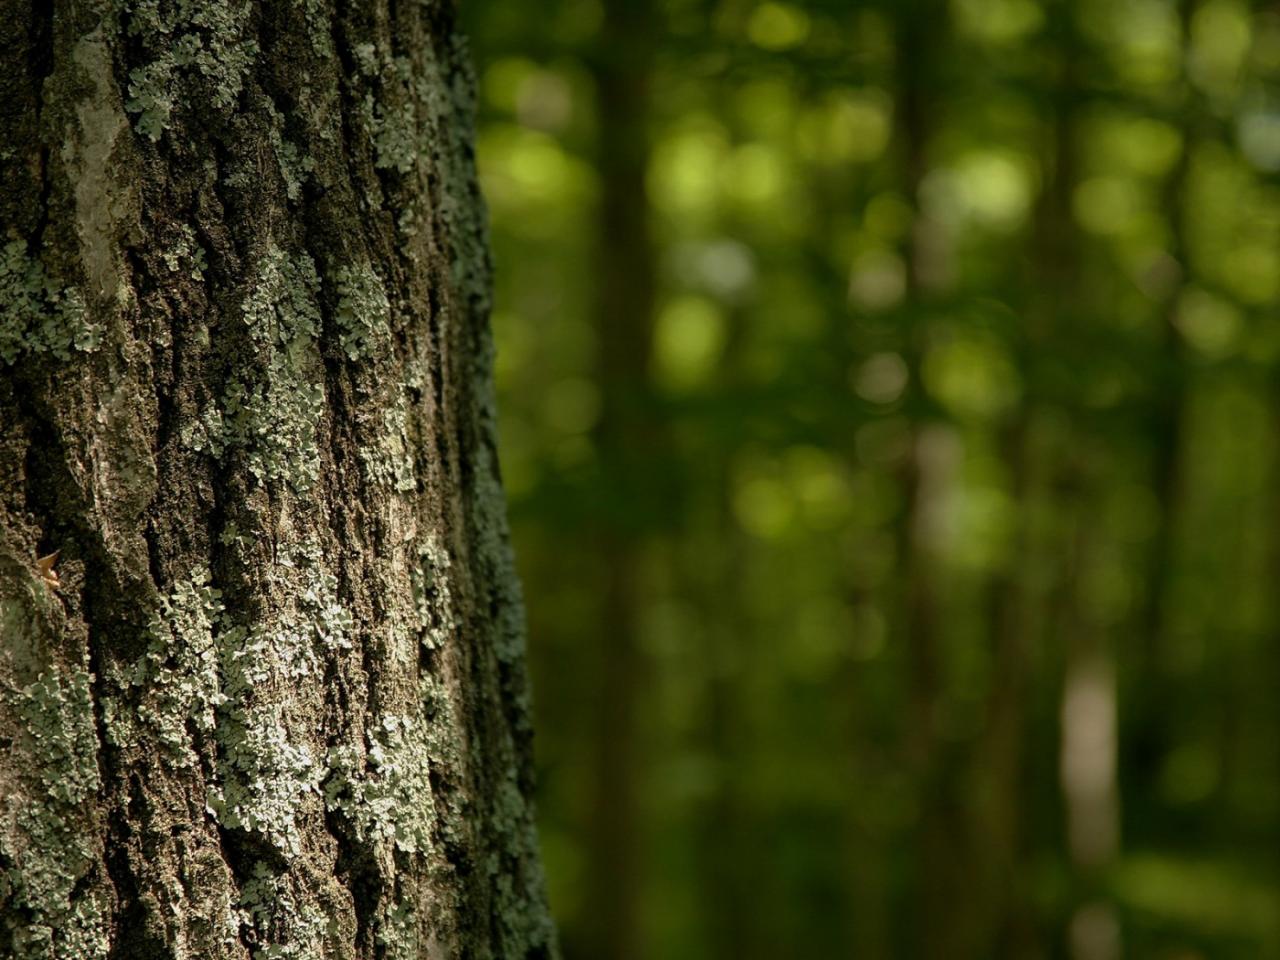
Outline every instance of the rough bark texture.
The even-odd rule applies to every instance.
[[[0,837],[0,956],[20,958],[269,958],[551,957],[555,951],[534,839],[520,596],[510,557],[495,457],[489,364],[487,250],[471,158],[471,76],[448,2],[307,0],[0,0]],[[58,585],[40,574],[37,557],[57,551]]]

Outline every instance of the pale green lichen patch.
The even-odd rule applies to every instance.
[[[266,862],[255,862],[250,878],[242,886],[239,904],[242,923],[253,931],[252,942],[259,944],[252,951],[253,960],[312,960],[326,956],[325,945],[330,929],[329,921],[304,892],[295,888],[296,881],[287,874],[277,876]]]
[[[375,44],[371,42],[354,43],[353,49],[358,71],[362,76],[373,77],[377,75],[380,69],[381,61]]]
[[[162,758],[177,766],[192,766],[200,759],[189,728],[209,737],[216,749],[215,776],[208,786],[206,806],[223,827],[257,833],[288,858],[301,852],[300,819],[308,813],[307,797],[316,797],[326,769],[314,745],[296,734],[307,726],[299,722],[291,693],[302,681],[318,679],[323,669],[321,655],[351,649],[352,617],[337,597],[337,579],[322,566],[319,546],[306,543],[280,551],[279,561],[269,576],[269,587],[283,598],[274,614],[243,623],[237,611],[226,608],[205,567],[198,567],[162,600],[149,625],[147,650],[132,666],[124,681],[142,691],[129,711],[107,700],[107,728],[118,747],[156,744]],[[222,541],[234,547],[248,541],[230,524]]]
[[[247,625],[236,623],[230,610],[222,618],[217,636],[222,692],[226,699],[218,711],[219,783],[209,791],[208,805],[223,826],[259,833],[284,855],[296,855],[302,847],[298,819],[305,815],[307,797],[317,795],[326,769],[312,744],[291,736],[301,725],[292,713],[289,693],[300,682],[320,676],[322,651],[336,652],[350,648],[351,617],[338,599],[336,579],[319,565],[319,547],[305,545],[283,553],[272,578],[281,595],[297,598],[271,618]]]
[[[427,852],[431,846],[431,833],[435,820],[430,779],[430,749],[425,721],[420,715],[386,715],[374,722],[362,762],[359,749],[351,745],[333,748],[329,756],[330,774],[324,789],[326,807],[342,814],[351,825],[354,835],[363,842],[389,844],[406,853]]]
[[[384,950],[385,960],[418,960],[423,954],[420,949],[420,945],[418,913],[412,899],[386,903],[379,912],[376,937],[377,942]]]
[[[220,707],[215,735],[219,744],[218,782],[210,787],[206,805],[224,827],[260,834],[283,855],[294,856],[301,851],[301,836],[298,825],[306,797],[316,793],[324,771],[310,744],[292,738],[289,712],[280,700],[279,690],[292,678],[310,670],[309,662],[299,663],[290,632],[255,628],[250,635],[240,626],[220,631],[218,642],[225,703]]]
[[[64,675],[56,666],[8,696],[23,724],[27,743],[23,754],[31,759],[29,795],[19,801],[17,791],[0,801],[0,809],[11,803],[12,828],[0,829],[0,856],[11,865],[6,875],[13,903],[31,917],[30,924],[12,933],[16,960],[78,960],[106,957],[110,945],[102,907],[93,890],[77,890],[96,856],[93,834],[83,826],[85,806],[100,790],[90,674],[79,668]]]
[[[332,32],[330,28],[328,7],[324,0],[302,0],[301,4],[304,9],[306,20],[308,37],[314,50],[323,57],[327,58],[333,55]]]
[[[102,327],[89,321],[81,294],[73,287],[60,287],[51,281],[40,261],[28,255],[27,244],[21,240],[12,240],[0,248],[0,362],[11,365],[24,353],[38,354],[49,353],[61,360],[69,359],[72,350],[88,352],[98,348]]]
[[[245,0],[217,3],[189,0],[164,3],[159,0],[137,0],[129,5],[128,35],[139,38],[157,56],[149,63],[130,72],[126,110],[137,115],[136,131],[154,142],[170,127],[174,110],[198,94],[220,110],[233,106],[243,89],[246,77],[259,51],[256,40],[246,35],[252,18],[253,4]]]
[[[411,582],[422,646],[428,650],[438,649],[445,645],[457,626],[449,580],[450,560],[447,552],[434,537],[428,537],[419,549],[419,564],[411,572]]]
[[[383,430],[376,444],[360,447],[359,453],[366,477],[371,484],[404,492],[413,492],[417,487],[412,444],[408,436],[407,414],[402,397],[400,402],[382,413]]]
[[[196,238],[194,229],[186,224],[179,225],[177,240],[161,255],[168,269],[172,274],[183,270],[192,279],[198,281],[202,280],[208,265],[205,251]]]
[[[27,732],[37,747],[46,794],[55,801],[71,806],[81,803],[95,794],[100,785],[97,763],[97,742],[94,725],[90,675],[79,668],[64,679],[56,666],[19,692],[18,701],[19,712],[26,724]]]
[[[393,850],[409,854],[430,852],[438,820],[431,782],[432,763],[442,757],[439,728],[454,734],[447,715],[448,705],[436,705],[430,677],[422,677],[416,702],[404,712],[388,712],[369,720],[363,744],[349,743],[330,748],[324,794],[325,808],[342,816],[356,839],[388,853]],[[414,574],[415,603],[422,619],[418,631],[404,620],[391,632],[408,643],[393,641],[392,659],[402,661],[406,652],[412,657],[415,633],[425,639],[429,632],[453,621],[452,600],[447,581],[448,559],[432,542],[423,548],[423,567]],[[384,919],[384,932],[399,944],[407,942],[398,934],[391,936],[391,928],[417,929],[409,908],[390,908]],[[434,721],[427,721],[429,707],[438,711]]]
[[[449,102],[445,92],[447,86],[441,71],[440,64],[433,51],[429,48],[423,51],[423,61],[413,88],[415,98],[419,108],[421,129],[419,147],[424,154],[440,159],[443,146],[447,144]]]
[[[148,626],[148,649],[134,664],[128,681],[142,690],[135,711],[120,710],[113,701],[107,701],[109,713],[107,729],[119,747],[138,740],[140,730],[146,730],[159,745],[164,758],[177,765],[190,766],[198,761],[188,730],[188,723],[205,736],[213,734],[216,724],[216,710],[227,700],[221,690],[214,630],[223,608],[219,592],[211,586],[208,569],[200,566],[176,585],[169,596],[162,599]]]
[[[328,571],[319,567],[319,550],[311,546],[305,546],[298,554],[309,566],[303,578],[299,594],[299,606],[315,639],[323,649],[331,653],[352,649],[350,635],[354,626],[352,615],[337,597],[337,579]]]
[[[255,97],[255,102],[267,115],[270,121],[267,137],[289,201],[295,201],[301,198],[303,185],[315,170],[315,160],[286,137],[284,116],[269,97]],[[247,187],[260,179],[263,173],[260,165],[261,159],[256,153],[240,159],[234,164],[233,171],[225,177],[225,185],[238,189]]]
[[[320,318],[316,300],[319,284],[313,260],[306,254],[291,256],[273,244],[265,252],[253,287],[243,303],[242,315],[253,339],[260,344],[278,347],[286,351],[298,345],[298,337],[303,338],[302,349],[317,335]]]
[[[351,361],[357,361],[367,356],[390,335],[390,308],[384,284],[368,264],[339,267],[333,276],[338,297],[335,312],[335,320],[339,330],[341,347]]]
[[[417,106],[412,95],[413,66],[408,57],[388,57],[381,55],[371,42],[354,47],[359,72],[366,77],[380,79],[382,88],[381,95],[377,96],[372,92],[366,93],[361,103],[363,116],[373,141],[376,168],[393,169],[402,174],[410,173],[416,166],[419,154],[418,145]],[[390,96],[394,91],[396,98]]]
[[[301,836],[298,825],[306,797],[317,792],[323,770],[310,746],[290,739],[290,727],[285,712],[269,704],[255,702],[250,706],[239,704],[228,708],[217,730],[222,752],[218,761],[221,784],[210,789],[206,804],[224,827],[259,834],[284,856],[292,857],[301,853]]]
[[[268,100],[268,109],[273,121],[270,130],[270,139],[280,172],[286,188],[287,198],[296,201],[301,197],[303,183],[314,171],[315,163],[312,157],[304,153],[291,141],[286,138],[283,128],[283,116]]]
[[[375,149],[375,166],[384,169],[393,169],[405,175],[413,170],[417,158],[416,137],[416,113],[412,102],[405,102],[394,108],[380,108],[374,105],[371,94],[366,105],[369,114]]]
[[[165,56],[159,60],[130,72],[129,98],[124,105],[128,111],[139,115],[135,128],[137,132],[154,142],[158,140],[168,126],[176,98],[174,87],[175,62],[171,56]]]
[[[318,423],[324,409],[323,372],[317,342],[321,322],[318,304],[319,281],[312,259],[305,254],[289,255],[272,244],[262,258],[256,279],[244,301],[241,313],[257,355],[257,362],[229,379],[220,403],[211,406],[184,429],[184,440],[193,450],[206,450],[217,458],[232,450],[243,452],[250,472],[261,481],[285,481],[297,492],[307,492],[319,476],[320,458],[316,436]]]

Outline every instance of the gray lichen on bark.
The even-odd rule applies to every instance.
[[[472,157],[473,81],[450,3],[304,0],[101,0],[39,4],[0,0],[0,570],[0,956],[23,958],[527,958],[555,956],[534,832],[521,610],[497,469],[488,325],[488,255]],[[35,559],[57,549],[57,585],[42,577]]]

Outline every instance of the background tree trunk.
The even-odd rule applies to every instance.
[[[556,951],[535,844],[520,595],[511,564],[492,428],[486,232],[472,167],[472,79],[450,3],[304,2],[145,0],[37,4],[0,0],[0,579],[0,955],[22,958],[552,957]],[[56,550],[56,585],[36,563]]]
[[[601,563],[599,583],[599,678],[594,769],[594,800],[590,827],[589,884],[586,906],[593,927],[583,956],[603,960],[633,960],[642,955],[639,898],[643,873],[643,782],[642,679],[645,672],[640,633],[643,603],[645,532],[635,519],[652,485],[651,466],[659,448],[649,374],[656,280],[645,185],[649,157],[648,122],[653,12],[644,0],[605,5],[600,54],[593,65],[597,99],[598,162],[601,173],[596,296],[597,358],[602,407],[595,434],[599,446],[602,482],[624,506],[598,518],[597,548]]]

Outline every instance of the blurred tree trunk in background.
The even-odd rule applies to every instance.
[[[1066,411],[1064,447],[1051,453],[1049,494],[1054,503],[1057,563],[1050,609],[1050,633],[1063,658],[1059,718],[1059,774],[1072,888],[1067,929],[1068,953],[1074,960],[1119,960],[1119,920],[1104,888],[1104,874],[1119,852],[1119,798],[1117,776],[1117,696],[1114,660],[1105,626],[1089,598],[1098,578],[1095,567],[1105,534],[1099,512],[1108,454],[1104,442],[1085,420],[1091,413],[1075,397]],[[1050,68],[1051,127],[1046,131],[1049,150],[1048,177],[1037,214],[1036,247],[1039,307],[1034,314],[1044,327],[1036,331],[1050,355],[1093,321],[1077,294],[1083,273],[1080,236],[1072,204],[1080,179],[1082,58],[1075,0],[1060,0],[1049,13],[1056,46]]]
[[[1137,627],[1141,640],[1131,674],[1135,681],[1125,691],[1129,701],[1124,712],[1126,751],[1124,768],[1138,793],[1157,790],[1161,767],[1169,748],[1169,680],[1167,660],[1169,612],[1176,562],[1176,537],[1185,480],[1183,454],[1189,390],[1186,345],[1178,326],[1180,306],[1191,279],[1185,207],[1190,165],[1202,105],[1192,89],[1188,72],[1189,46],[1193,0],[1177,0],[1179,68],[1176,80],[1180,140],[1177,156],[1163,186],[1161,204],[1168,219],[1167,259],[1161,262],[1154,283],[1163,286],[1158,300],[1159,351],[1156,355],[1149,430],[1152,447],[1151,482],[1156,510],[1148,554],[1144,598]]]
[[[472,79],[450,6],[309,3],[41,4],[1,3],[0,304],[0,809],[0,955],[18,958],[552,957],[556,952],[534,837],[521,601],[510,558],[492,427],[486,231],[472,166]]]
[[[1005,433],[1003,454],[1010,474],[1010,496],[1020,507],[1013,532],[1011,554],[991,583],[990,603],[992,679],[985,706],[983,735],[975,750],[976,779],[980,793],[972,817],[972,831],[985,853],[980,866],[982,899],[975,907],[982,940],[1000,958],[1028,960],[1039,955],[1034,919],[1027,892],[1019,880],[1026,868],[1027,818],[1024,808],[1027,742],[1030,724],[1027,714],[1033,677],[1032,644],[1040,626],[1032,582],[1040,557],[1040,545],[1030,524],[1028,507],[1038,495],[1029,450],[1032,410],[1023,407]]]
[[[741,604],[722,609],[724,594],[736,592],[747,579],[748,545],[733,513],[731,465],[721,449],[709,450],[700,478],[706,496],[690,511],[707,532],[699,556],[686,558],[686,575],[700,582],[705,604],[701,622],[705,625],[706,713],[705,746],[714,775],[700,830],[701,889],[711,949],[708,959],[747,960],[772,955],[762,929],[759,899],[765,895],[758,879],[768,874],[769,865],[761,859],[750,785],[753,775],[751,697],[753,668],[757,657]],[[729,314],[727,338],[721,360],[720,388],[729,393],[741,388],[740,369],[743,319],[736,311]]]
[[[897,542],[902,572],[899,624],[904,639],[909,691],[904,744],[905,769],[912,775],[916,811],[914,885],[918,914],[931,919],[911,932],[912,955],[928,960],[967,956],[964,928],[968,914],[964,901],[967,861],[964,846],[969,840],[960,822],[951,752],[940,737],[946,664],[939,554],[941,508],[959,450],[953,434],[929,413],[929,399],[924,388],[921,363],[929,326],[929,300],[948,272],[942,238],[922,207],[924,179],[929,169],[928,154],[939,93],[936,83],[939,50],[944,49],[948,18],[945,5],[931,0],[912,0],[897,7],[896,82],[897,105],[894,114],[904,192],[913,217],[904,239],[902,257],[905,266],[904,353],[907,373],[906,402],[910,435],[899,482],[906,502],[898,522]]]
[[[645,177],[649,161],[649,92],[654,26],[652,11],[642,0],[606,4],[600,39],[591,64],[596,85],[597,159],[600,181],[595,270],[597,377],[601,392],[601,415],[595,432],[604,496],[598,517],[599,611],[597,625],[600,660],[594,790],[585,911],[589,939],[580,956],[610,960],[632,960],[640,955],[639,925],[640,855],[643,756],[640,741],[638,702],[644,671],[639,636],[642,607],[645,509],[654,496],[651,480],[657,440],[649,373],[656,280]]]

